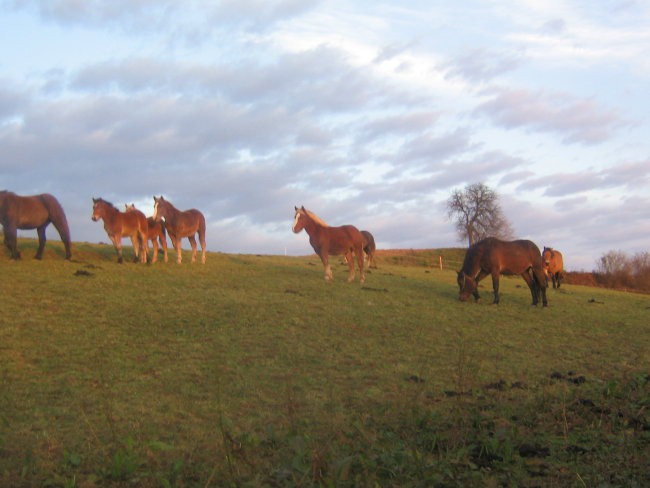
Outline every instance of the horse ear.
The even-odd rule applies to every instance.
[[[93,197],[92,196],[93,203],[95,203],[99,200],[97,198]]]
[[[305,207],[303,206],[305,205],[301,206],[301,210],[304,211],[306,211]]]
[[[298,211],[298,207],[296,205],[295,207],[294,205],[295,211]]]

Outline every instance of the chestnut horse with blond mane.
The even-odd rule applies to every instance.
[[[520,274],[526,282],[531,292],[533,305],[537,305],[541,292],[543,306],[547,306],[546,289],[547,283],[539,248],[532,242],[527,240],[503,241],[490,237],[477,242],[468,248],[462,268],[458,273],[457,280],[460,290],[459,299],[464,302],[472,294],[477,302],[480,298],[478,291],[478,282],[488,275],[492,276],[494,299],[493,304],[499,304],[499,275]]]
[[[144,214],[137,210],[129,212],[121,212],[112,204],[100,198],[93,198],[93,211],[91,217],[93,221],[103,220],[105,229],[116,250],[118,264],[123,262],[121,241],[123,237],[130,237],[134,251],[134,262],[138,262],[138,257],[142,263],[147,263],[147,235],[148,229],[147,220]]]
[[[196,262],[197,246],[195,235],[197,233],[202,251],[202,263],[205,264],[206,260],[206,241],[205,239],[206,227],[205,219],[202,213],[196,209],[191,209],[184,211],[179,210],[161,196],[159,198],[154,196],[154,213],[153,217],[157,222],[164,218],[167,231],[177,252],[177,263],[181,264],[182,260],[181,245],[181,239],[186,236],[190,243],[192,250],[192,254],[191,263]]]
[[[20,259],[21,256],[17,246],[17,229],[26,230],[37,229],[39,244],[35,258],[41,260],[46,242],[46,228],[51,222],[57,230],[64,245],[66,259],[71,259],[71,242],[69,229],[66,217],[62,207],[56,198],[50,194],[42,194],[30,196],[20,196],[10,191],[4,190],[0,192],[0,223],[3,227],[4,241],[11,254],[11,259]]]
[[[548,278],[549,275],[554,289],[559,289],[561,284],[561,279],[563,276],[563,257],[561,252],[549,247],[544,247],[542,253],[544,269]]]
[[[302,206],[301,208],[295,207],[294,223],[292,227],[293,233],[298,233],[304,229],[309,236],[309,242],[323,263],[326,281],[334,280],[329,261],[329,255],[344,255],[349,267],[348,282],[355,281],[355,270],[352,255],[356,255],[360,273],[360,283],[365,282],[363,250],[363,237],[358,229],[352,225],[345,225],[337,227],[331,227],[316,215]]]

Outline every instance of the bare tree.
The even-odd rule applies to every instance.
[[[448,218],[454,222],[460,240],[468,240],[469,246],[487,237],[495,237],[507,240],[512,239],[513,231],[511,226],[503,214],[499,202],[498,194],[483,183],[475,183],[466,186],[463,190],[455,189],[447,202]]]

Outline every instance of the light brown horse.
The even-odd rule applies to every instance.
[[[92,220],[96,221],[103,218],[104,223],[104,227],[116,250],[118,258],[118,263],[122,263],[122,245],[121,241],[123,237],[130,237],[134,251],[134,262],[137,262],[139,257],[141,262],[147,263],[147,235],[148,229],[147,220],[144,214],[137,210],[130,212],[121,212],[110,203],[100,198],[93,198],[93,205]]]
[[[46,228],[51,222],[58,231],[65,248],[66,259],[71,259],[71,245],[70,234],[66,216],[60,204],[55,197],[50,194],[42,194],[31,196],[19,196],[12,192],[4,190],[0,192],[0,223],[3,228],[5,245],[9,249],[12,259],[20,259],[21,256],[17,246],[17,229],[26,230],[37,229],[39,244],[35,258],[41,260],[46,242]]]
[[[301,208],[295,207],[294,221],[292,229],[295,234],[304,229],[309,236],[310,244],[323,263],[326,281],[334,280],[329,261],[329,255],[344,255],[349,268],[348,282],[354,281],[355,275],[354,262],[352,258],[352,253],[356,255],[360,273],[360,283],[365,282],[363,250],[363,238],[360,232],[355,226],[347,225],[332,228],[312,212],[308,211],[302,206]]]
[[[168,249],[166,235],[165,225],[163,221],[157,221],[152,217],[147,217],[148,230],[146,238],[152,242],[153,252],[152,263],[157,263],[159,245],[163,249],[164,261],[168,263]],[[125,204],[125,211],[130,212],[136,210],[135,205],[133,204]]]
[[[499,304],[499,274],[520,274],[526,282],[532,294],[532,304],[537,306],[541,292],[543,306],[547,306],[546,289],[547,283],[539,248],[532,242],[527,240],[503,241],[490,237],[471,245],[466,254],[462,268],[458,273],[457,280],[460,290],[459,300],[466,301],[472,294],[477,302],[480,298],[478,291],[478,282],[490,274],[492,278],[494,297],[494,304]]]
[[[542,254],[544,268],[546,275],[551,277],[553,289],[559,289],[561,284],[561,280],[563,277],[563,257],[561,252],[549,247],[544,247]]]
[[[191,209],[184,211],[179,210],[161,196],[159,198],[154,196],[154,218],[157,222],[164,218],[167,231],[177,252],[177,263],[182,264],[181,239],[186,236],[190,243],[192,250],[192,254],[191,263],[196,262],[197,246],[195,235],[197,233],[202,251],[202,256],[201,260],[204,265],[206,261],[206,241],[205,239],[206,227],[205,219],[202,213],[196,209]]]
[[[375,241],[373,235],[368,231],[362,229],[361,233],[364,240],[363,245],[363,250],[367,257],[368,261],[368,268],[372,267],[377,268],[374,257],[376,249]]]

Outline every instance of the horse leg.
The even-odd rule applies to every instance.
[[[191,262],[194,263],[196,262],[197,248],[197,244],[196,239],[194,235],[187,236],[190,243],[192,251],[192,255]]]
[[[205,234],[203,233],[199,233],[199,241],[201,246],[202,254],[201,261],[202,259],[202,264],[205,264],[206,260],[206,245]]]
[[[492,272],[492,280],[494,297],[493,304],[498,304],[499,302],[499,273],[497,272]],[[478,287],[478,277],[477,279],[477,289]]]
[[[134,252],[134,256],[133,261],[134,263],[138,262],[138,261],[140,257],[140,253],[139,255],[140,249],[139,237],[136,233],[136,235],[131,235],[130,238]]]
[[[163,250],[164,258],[164,262],[168,262],[168,251],[166,239],[163,235],[159,235],[158,239]]]
[[[360,273],[360,283],[364,283],[365,281],[364,266],[364,254],[363,249],[359,248],[356,252]]]
[[[9,225],[5,225],[3,229],[4,233],[4,241],[5,245],[9,250],[11,254],[11,258],[15,260],[21,259],[20,253],[17,247],[17,230],[15,226]]]
[[[114,236],[110,236],[116,250],[116,252],[118,257],[117,262],[121,264],[123,261],[122,250],[121,237]]]
[[[538,304],[539,298],[539,290],[538,292],[539,287],[536,282],[533,275],[531,276],[533,270],[526,270],[521,275],[526,282],[531,292],[532,298],[532,305],[535,306]]]
[[[326,254],[322,254],[321,256],[321,260],[323,264],[324,268],[325,277],[325,281],[333,281],[333,274],[330,266],[329,263],[328,255]]]
[[[349,283],[354,281],[355,276],[354,261],[354,257],[351,251],[347,251],[344,256],[345,258],[346,263],[348,266],[348,277],[347,282]]]
[[[177,254],[177,264],[181,264],[182,263],[182,259],[181,240],[178,236],[175,240],[174,246],[176,250]]]
[[[546,283],[542,279],[544,274],[543,271],[533,269],[532,271],[534,279],[537,285],[538,293],[541,293],[542,303],[543,307],[547,307],[548,303],[546,295]]]
[[[157,238],[154,237],[152,240],[152,246],[153,250],[152,257],[152,263],[156,263],[157,262],[158,252],[158,243]]]
[[[43,253],[46,241],[46,229],[47,223],[37,228],[37,232],[39,241],[38,249],[36,254],[35,259],[41,260]]]
[[[148,260],[148,242],[147,233],[145,232],[141,232],[138,234],[138,238],[139,244],[141,248],[141,254],[142,258],[141,261],[146,264]]]
[[[480,296],[478,290],[478,283],[487,276],[490,274],[484,271],[485,270],[480,270],[478,274],[475,279],[476,285],[476,287],[472,294],[474,297],[476,303],[480,300]]]

